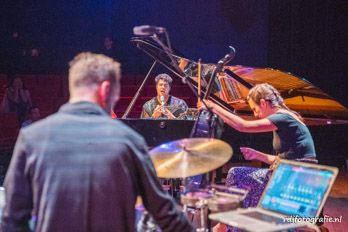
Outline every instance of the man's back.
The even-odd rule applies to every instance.
[[[134,207],[136,194],[143,195],[144,203],[154,212],[159,210],[155,207],[173,208],[173,202],[161,191],[149,158],[146,154],[146,145],[141,137],[120,122],[110,119],[101,108],[94,104],[86,102],[63,105],[58,113],[21,131],[14,153],[19,153],[18,158],[10,165],[24,168],[24,175],[22,179],[13,173],[8,174],[5,185],[9,193],[18,194],[13,200],[23,199],[28,202],[21,202],[20,206],[29,205],[23,212],[30,209],[30,204],[33,204],[33,213],[37,220],[36,231],[134,231]],[[181,215],[173,214],[159,224],[170,229],[170,220],[177,219],[183,219]],[[11,226],[11,221],[7,221],[6,216],[16,211],[12,208],[5,208],[4,225]],[[33,194],[33,202],[27,201],[27,194]],[[9,167],[12,172],[17,169]],[[19,179],[24,183],[18,183]],[[185,229],[186,220],[183,224]]]

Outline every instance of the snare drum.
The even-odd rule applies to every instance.
[[[206,200],[212,197],[213,197],[213,193],[212,193],[208,191],[198,191],[196,192],[190,192],[181,195],[181,204],[188,207],[196,208],[199,201]]]
[[[209,199],[208,200],[208,207],[210,211],[215,212],[223,212],[227,211],[234,210],[240,207],[242,202],[239,196],[223,197],[219,196],[215,196]]]

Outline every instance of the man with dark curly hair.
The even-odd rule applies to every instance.
[[[169,75],[165,74],[159,74],[155,79],[157,96],[148,101],[143,105],[143,109],[141,114],[141,118],[162,118],[175,119],[187,110],[188,107],[185,101],[169,94],[171,89],[172,79]]]

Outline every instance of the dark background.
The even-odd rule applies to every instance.
[[[348,4],[344,1],[335,1],[295,0],[289,1],[265,0],[172,1],[154,0],[144,1],[88,0],[62,1],[6,0],[1,4],[0,15],[1,72],[15,72],[66,73],[68,61],[77,53],[83,51],[101,51],[104,37],[109,36],[113,38],[115,47],[115,57],[122,62],[124,73],[144,74],[149,69],[151,59],[129,42],[134,26],[150,24],[164,27],[168,30],[173,47],[182,52],[186,58],[197,60],[201,58],[204,63],[215,63],[228,52],[228,45],[236,47],[237,54],[231,64],[261,67],[270,67],[293,73],[310,81],[347,106],[348,101],[346,87],[347,17],[346,10]],[[38,48],[40,53],[33,66],[30,62],[29,50],[34,47]],[[18,39],[14,42],[12,36],[13,32],[18,32]],[[13,59],[20,54],[21,59]]]
[[[148,56],[129,42],[134,26],[145,25],[153,25],[165,27],[169,33],[172,46],[183,53],[184,57],[197,61],[200,57],[203,63],[215,63],[229,51],[228,46],[233,45],[238,53],[230,65],[238,65],[274,68],[289,72],[305,78],[348,107],[347,74],[347,5],[346,1],[314,0],[256,0],[176,1],[156,0],[140,1],[132,0],[126,1],[106,0],[46,1],[4,0],[0,7],[0,72],[9,74],[16,73],[67,73],[68,63],[76,53],[83,51],[101,52],[104,37],[109,36],[113,38],[115,47],[115,58],[121,61],[124,73],[145,75],[153,61]],[[329,140],[333,142],[332,149],[340,149],[340,154],[345,154],[348,142],[346,135],[348,130],[344,129],[338,134],[331,134]],[[39,49],[39,56],[34,58],[29,55],[32,48]],[[327,134],[323,133],[317,140],[325,142]],[[13,39],[13,32],[18,32],[18,39]],[[129,82],[138,84],[141,80],[129,80]],[[334,147],[336,139],[339,146]]]
[[[11,2],[2,8],[2,20],[5,24],[2,33],[4,39],[11,40],[12,32],[15,31],[19,32],[22,46],[28,47],[33,46],[39,47],[41,51],[42,63],[41,67],[43,71],[64,72],[68,61],[79,51],[97,51],[101,49],[104,36],[111,36],[115,41],[117,58],[122,61],[124,73],[145,73],[151,63],[148,57],[129,42],[134,26],[150,24],[164,27],[168,30],[173,47],[182,52],[187,58],[197,60],[201,57],[203,62],[215,63],[228,52],[228,44],[236,47],[238,54],[234,62],[254,66],[267,66],[268,28],[268,1],[252,1],[248,2],[240,1],[162,1],[158,0],[142,1],[113,1],[109,0],[99,1],[72,1],[62,0],[43,4],[34,1],[30,4],[25,1],[17,1],[17,4]]]

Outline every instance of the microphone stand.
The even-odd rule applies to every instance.
[[[147,81],[150,74],[155,66],[157,62],[156,60],[155,60],[152,65],[146,76],[143,81],[141,85],[132,99],[130,104],[128,106],[125,112],[122,117],[123,118],[127,118],[128,115],[134,106],[134,105],[140,94],[140,93],[144,87],[146,82]]]
[[[157,60],[155,60],[152,65],[146,76],[143,81],[141,85],[132,99],[125,112],[122,117],[123,118],[127,118],[127,117],[134,106],[136,101],[139,97],[140,93],[144,87],[147,80],[154,67],[157,62]],[[168,47],[165,46],[158,38],[156,34],[155,33],[152,37],[163,49],[169,57],[171,59],[172,63],[178,65],[174,62],[176,61],[168,54],[172,52],[168,33],[165,31],[166,40],[167,40]],[[193,87],[190,89],[193,90]]]
[[[190,81],[186,81],[187,78],[186,75],[179,67],[176,60],[173,57],[171,53],[172,53],[172,50],[163,44],[161,40],[158,38],[156,34],[155,34],[150,38],[153,38],[154,41],[158,43],[167,55],[171,61],[174,66],[175,66],[177,70],[181,75],[176,74],[181,78],[182,78],[183,82],[186,83],[197,98],[198,99],[203,99],[198,94]],[[211,109],[208,107],[204,101],[202,101],[208,111],[212,113]]]
[[[229,54],[228,54],[223,58],[219,61],[218,62],[214,70],[211,75],[211,77],[206,88],[206,90],[205,94],[204,99],[208,99],[210,95],[212,90],[213,82],[214,81],[216,76],[223,70],[224,66],[225,65],[231,60],[233,59],[235,55],[235,51],[234,47],[230,46],[229,47],[231,50]]]
[[[157,58],[151,53],[145,49],[138,46],[140,48],[147,54],[155,59],[155,63],[157,61],[164,65],[164,66],[168,68],[177,76],[182,79],[182,82],[188,85],[188,86],[197,99],[202,99],[202,96],[198,96],[198,94],[190,79],[187,76],[179,67],[178,62],[174,59],[170,45],[169,36],[167,31],[165,31],[167,39],[167,42],[168,46],[167,46],[158,38],[157,34],[153,34],[150,38],[159,45],[159,46],[167,56],[170,61],[171,65],[172,63],[173,68],[168,67],[165,63],[161,62],[161,60]],[[208,107],[204,101],[201,102],[204,104],[208,111],[212,113],[210,108]],[[122,118],[126,117],[127,116],[125,112],[125,114]]]
[[[165,30],[165,33],[164,31],[166,39],[168,46],[169,50],[172,50],[171,44],[167,30]]]

